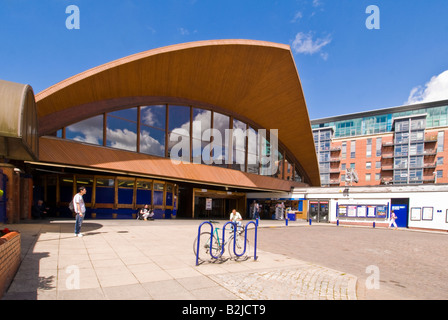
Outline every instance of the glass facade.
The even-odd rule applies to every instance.
[[[106,113],[87,119],[61,129],[56,135],[62,138],[161,157],[168,157],[172,159],[199,164],[207,164],[231,169],[289,180],[303,181],[302,177],[296,169],[293,161],[284,158],[284,151],[277,148],[271,148],[269,133],[251,127],[245,122],[228,115],[210,110],[189,106],[167,105],[149,105],[129,108]],[[274,164],[271,159],[278,159]]]
[[[166,105],[158,105],[156,106],[144,106],[140,107],[140,133],[139,150],[141,153],[150,154],[163,157],[165,154],[165,141]]]
[[[426,122],[426,115],[422,115],[424,116],[403,118],[396,119],[394,123],[395,128],[394,141],[394,161],[393,184],[400,184],[423,183],[424,153],[424,141]]]
[[[411,116],[421,114],[427,114],[426,124],[427,128],[430,128],[448,125],[448,105],[446,106],[428,107],[412,110],[393,112],[385,114],[372,116],[368,116],[342,120],[330,121],[322,123],[318,120],[312,122],[312,128],[333,127],[334,129],[334,138],[340,138],[375,134],[391,132],[394,118]]]
[[[344,182],[346,166],[355,167],[356,162],[357,171],[362,171],[360,185],[387,184],[391,183],[399,185],[404,184],[446,183],[442,168],[442,161],[444,152],[445,137],[448,125],[448,107],[443,101],[419,105],[406,106],[356,114],[352,116],[343,116],[311,121],[316,145],[316,151],[320,165],[321,181],[322,185],[339,185]],[[331,152],[327,152],[329,144]],[[324,136],[330,134],[330,138]],[[380,135],[375,137],[371,135]]]
[[[313,135],[315,143],[315,147],[317,154],[319,163],[320,177],[322,186],[326,186],[330,184],[330,174],[331,170],[330,166],[331,160],[330,150],[332,137],[333,133],[333,128],[323,128],[319,129],[313,130]]]

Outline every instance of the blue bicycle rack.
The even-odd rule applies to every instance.
[[[244,248],[243,253],[239,254],[236,253],[236,241],[237,223],[228,221],[223,227],[222,230],[222,243],[225,244],[225,230],[227,225],[229,224],[233,225],[234,238],[233,241],[233,248],[235,256],[239,257],[243,256],[246,252],[247,234],[248,226],[253,223],[255,227],[254,253],[254,260],[257,260],[256,250],[257,248],[257,224],[253,221],[248,222],[245,227]],[[213,239],[214,229],[213,225],[210,221],[202,222],[198,228],[197,246],[196,255],[196,266],[200,265],[199,264],[199,258],[200,238],[201,230],[203,225],[206,224],[210,225],[211,229],[210,234],[211,234],[210,241],[210,248],[212,248],[213,243]],[[225,249],[223,244],[220,253],[218,257],[214,256],[212,250],[210,250],[211,259],[212,258],[216,260],[220,259],[223,254]]]

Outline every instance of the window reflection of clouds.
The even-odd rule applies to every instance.
[[[155,106],[145,106],[141,107],[141,123],[147,126],[159,128],[164,130],[165,126],[166,116],[166,106],[164,105],[157,105]]]
[[[214,136],[213,141],[213,148],[212,157],[214,164],[220,166],[227,167],[226,161],[227,163],[228,161],[226,158],[228,154],[228,148],[226,144],[226,134],[225,130],[230,128],[230,117],[219,113],[214,113],[213,126],[214,129],[219,131],[221,138]]]
[[[176,129],[183,129],[187,131],[188,132],[190,132],[190,109],[189,107],[181,106],[171,106],[170,104],[169,109],[169,131],[172,131]]]
[[[99,115],[82,121],[67,127],[66,130],[66,138],[77,141],[101,145],[103,144],[103,115]]]
[[[243,122],[235,119],[233,121],[233,131],[232,136],[233,134],[232,140],[233,138],[232,147],[232,168],[243,171],[245,170],[245,162],[246,134],[247,125]]]
[[[128,109],[120,110],[108,113],[108,116],[111,116],[121,118],[132,121],[136,122],[137,120],[137,107],[136,107]]]
[[[136,151],[137,139],[137,123],[135,122],[127,121],[111,115],[117,115],[117,111],[107,116],[107,129],[106,136],[107,138],[106,145],[114,148],[127,150],[132,151]],[[119,115],[125,115],[122,111]],[[133,113],[129,113],[126,115],[130,115]]]
[[[225,130],[230,128],[230,116],[208,110],[183,106],[168,106],[169,118],[168,129],[168,146],[165,145],[166,131],[165,132],[167,105],[162,105],[140,106],[140,133],[137,131],[138,107],[111,112],[106,114],[106,140],[105,145],[115,148],[133,151],[137,151],[137,134],[140,134],[140,140],[139,152],[162,157],[165,157],[165,149],[168,149],[169,158],[172,147],[181,142],[185,142],[186,147],[181,149],[185,154],[177,154],[184,161],[189,161],[191,152],[194,163],[204,163],[227,167],[229,162],[228,138]],[[239,131],[240,136],[233,138],[232,150],[230,162],[232,168],[245,171],[245,164],[247,160],[247,172],[260,174],[266,171],[265,166],[260,165],[261,156],[268,156],[270,148],[269,142],[265,139],[265,135],[250,127],[247,131],[247,123],[233,118],[232,128],[234,132]],[[66,128],[66,138],[82,142],[103,145],[103,114],[72,125]],[[190,150],[190,114],[191,110],[193,122],[191,128],[192,150]],[[213,142],[207,135],[213,127]],[[279,158],[280,162],[282,158],[281,152]]]
[[[142,153],[154,155],[163,157],[165,154],[165,133],[164,131],[144,126],[143,125],[141,129],[140,140],[140,152]]]
[[[210,160],[210,154],[206,152],[203,152],[205,147],[210,144],[210,139],[208,139],[203,135],[204,131],[211,128],[211,111],[207,110],[193,108],[193,118],[192,147],[193,147],[192,151],[193,159],[194,163],[208,163]]]
[[[258,142],[259,138],[257,131],[250,127],[248,131],[248,143],[247,150],[248,154],[247,165],[247,171],[251,173],[255,173],[258,174],[259,172],[259,146]]]

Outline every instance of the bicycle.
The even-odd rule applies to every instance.
[[[211,258],[215,259],[217,261],[223,262],[227,260],[222,258],[225,251],[226,245],[231,259],[238,261],[246,260],[250,257],[246,254],[249,252],[249,242],[244,235],[244,227],[237,226],[237,230],[235,233],[232,225],[229,238],[222,243],[222,240],[219,235],[218,231],[223,229],[215,227],[213,229],[213,235],[209,232],[202,232],[199,236],[200,243],[198,259],[202,261],[206,261]],[[198,237],[196,237],[193,244],[193,250],[195,255],[197,255],[197,245]],[[219,222],[210,220],[210,224],[218,224]]]

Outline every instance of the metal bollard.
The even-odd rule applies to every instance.
[[[289,219],[287,218],[286,217],[285,222],[286,226],[288,226],[288,223]]]
[[[373,223],[373,228],[375,228],[375,220]]]
[[[339,226],[339,220],[337,220],[337,226]]]
[[[310,227],[312,224],[312,219],[310,217],[309,222]]]

